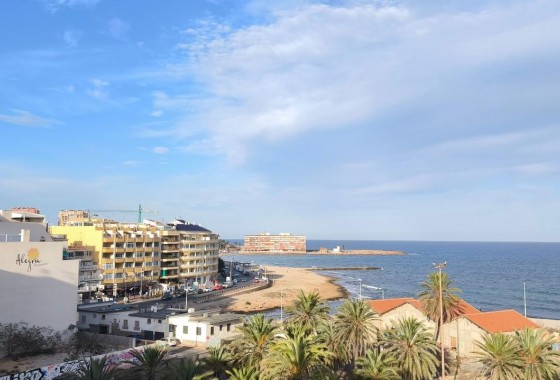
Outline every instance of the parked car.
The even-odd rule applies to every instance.
[[[212,289],[214,291],[223,290],[224,288],[224,286],[220,284],[215,285]]]
[[[156,341],[156,343],[157,345],[174,347],[175,346],[176,346],[181,343],[180,342],[179,340],[175,338],[167,337],[168,338],[163,338]]]
[[[173,295],[170,293],[166,293],[162,295],[161,300],[171,300],[173,299]]]

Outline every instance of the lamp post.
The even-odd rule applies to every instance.
[[[523,285],[523,289],[524,305],[524,316],[527,317],[527,312],[526,295],[526,285],[524,281]]]
[[[355,281],[359,281],[360,284],[359,289],[359,298],[361,301],[362,297],[362,280],[361,278],[357,278],[349,277],[351,279]]]
[[[433,264],[436,269],[438,269],[439,275],[439,295],[440,317],[439,321],[440,341],[441,353],[442,371],[442,375],[441,380],[445,380],[445,353],[444,349],[443,328],[443,302],[442,279],[442,269],[446,267],[446,262],[437,264]]]
[[[281,284],[280,296],[281,300],[280,305],[280,317],[282,323],[283,321],[283,284]]]

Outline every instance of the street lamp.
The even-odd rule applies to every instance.
[[[349,276],[348,278],[349,278],[354,281],[359,281],[360,285],[359,290],[359,298],[361,301],[362,297],[362,279],[360,278],[354,278]]]
[[[446,267],[446,261],[438,264],[434,263],[433,265],[439,272],[439,295],[440,317],[439,323],[440,339],[441,353],[442,371],[442,375],[441,380],[445,380],[445,353],[444,349],[443,328],[443,302],[442,279],[442,269]]]
[[[523,285],[523,289],[524,305],[524,316],[527,317],[527,311],[526,294],[526,285],[524,281]]]

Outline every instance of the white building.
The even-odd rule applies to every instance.
[[[196,346],[201,345],[218,345],[223,339],[228,339],[238,334],[237,327],[242,324],[243,315],[231,313],[223,313],[218,309],[195,311],[190,308],[188,314],[184,309],[162,308],[157,305],[147,306],[144,310],[141,305],[127,305],[103,303],[104,304],[84,304],[79,307],[79,314],[78,329],[105,334],[134,336],[139,339],[154,340],[170,337],[177,338],[183,343]]]
[[[50,327],[57,331],[65,330],[71,325],[75,325],[77,320],[77,311],[76,313],[79,261],[63,261],[64,242],[54,242],[46,230],[46,224],[41,220],[40,215],[36,214],[35,218],[25,217],[20,219],[25,221],[17,221],[12,211],[0,211],[0,301],[3,306],[0,310],[0,323],[25,322],[31,325]]]

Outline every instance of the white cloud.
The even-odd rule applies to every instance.
[[[109,22],[108,31],[111,36],[118,39],[122,40],[126,38],[132,27],[126,22],[121,19],[114,17]]]
[[[98,3],[101,0],[43,0],[43,2],[51,13],[56,13],[60,9],[66,7],[73,8],[79,6],[86,6],[91,7]]]
[[[105,89],[110,85],[110,83],[106,81],[98,79],[92,79],[91,82],[93,86],[93,87],[88,90],[87,89],[87,94],[95,98],[99,99],[103,99],[107,97],[107,93]]]
[[[169,75],[195,75],[201,85],[203,95],[198,103],[188,95],[169,96],[162,92],[154,94],[156,108],[184,108],[186,114],[193,114],[193,109],[203,115],[198,122],[206,128],[215,150],[221,151],[234,161],[247,156],[257,140],[273,143],[315,131],[347,128],[366,123],[372,130],[387,128],[377,120],[382,116],[397,115],[400,108],[438,108],[432,117],[439,124],[472,116],[483,108],[491,108],[508,101],[526,105],[527,99],[522,92],[504,91],[503,84],[489,88],[487,82],[470,80],[472,75],[490,74],[505,64],[517,64],[513,60],[529,59],[535,56],[554,56],[560,49],[560,40],[554,39],[555,31],[560,32],[560,22],[556,23],[558,7],[553,1],[543,1],[541,6],[521,2],[475,12],[454,12],[448,8],[424,14],[410,6],[378,2],[349,2],[345,5],[335,6],[311,4],[298,6],[295,10],[279,10],[269,24],[255,25],[235,31],[211,21],[182,31],[186,39],[175,46],[188,52],[189,61],[169,66]],[[412,122],[402,127],[404,133],[419,133],[420,138],[429,136]],[[462,121],[447,129],[479,127]],[[547,36],[535,44],[529,43],[538,35]],[[192,123],[185,122],[186,128],[192,128]]]
[[[66,46],[71,48],[74,47],[78,46],[80,40],[82,35],[82,31],[72,30],[66,30],[63,34],[63,39]]]
[[[160,154],[160,155],[164,155],[168,153],[169,152],[169,148],[161,146],[157,146],[152,149],[153,153]]]
[[[149,114],[154,117],[159,117],[163,115],[163,111],[159,110],[155,110]]]
[[[22,110],[18,110],[14,109],[12,115],[0,114],[0,121],[16,125],[27,127],[48,127],[59,124],[63,124],[61,122],[53,119],[49,119],[34,115],[28,111]]]

